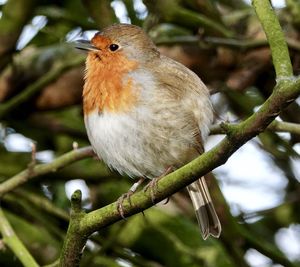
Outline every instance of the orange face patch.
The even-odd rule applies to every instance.
[[[130,110],[137,101],[138,96],[138,92],[137,88],[134,88],[134,84],[132,78],[126,78],[126,74],[137,68],[138,64],[137,62],[130,60],[124,55],[123,51],[111,52],[108,48],[112,42],[110,39],[100,35],[95,35],[92,41],[93,45],[100,49],[99,52],[90,52],[86,61],[86,68],[85,83],[83,93],[83,103],[85,116],[96,109],[99,112],[105,111],[114,112],[125,112]]]
[[[111,39],[107,37],[103,36],[99,34],[95,34],[93,38],[91,39],[91,43],[98,48],[102,50],[103,50],[109,46],[109,45],[113,43]]]

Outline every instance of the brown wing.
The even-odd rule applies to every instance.
[[[203,139],[207,136],[210,124],[212,123],[213,117],[213,111],[209,96],[209,92],[207,88],[197,75],[183,65],[165,56],[161,56],[159,64],[153,63],[151,64],[156,64],[155,68],[151,68],[154,70],[160,84],[159,88],[163,88],[164,92],[163,92],[169,99],[176,100],[178,104],[178,109],[182,113],[181,115],[193,130],[193,134],[195,138],[196,148],[200,154],[204,152],[203,143]]]

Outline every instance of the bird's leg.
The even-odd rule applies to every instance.
[[[130,205],[131,206],[132,206],[131,199],[131,195],[136,191],[139,186],[145,180],[144,176],[137,181],[137,182],[133,184],[127,193],[123,194],[118,198],[117,203],[117,209],[120,215],[123,219],[126,219],[124,215],[123,204],[124,200],[127,199]]]
[[[164,172],[163,174],[157,177],[152,179],[144,188],[144,192],[146,192],[149,188],[150,190],[151,198],[153,205],[155,202],[155,195],[157,191],[157,184],[159,180],[171,172],[172,172],[173,168],[172,166],[169,166]]]

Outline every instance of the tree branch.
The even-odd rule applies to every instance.
[[[293,263],[285,257],[283,253],[276,247],[274,245],[267,242],[259,236],[255,236],[244,227],[241,231],[240,229],[240,234],[246,239],[249,244],[252,247],[264,255],[268,257],[273,261],[282,265],[282,266],[289,267],[297,267],[298,265]]]
[[[227,38],[217,37],[213,37],[209,36],[204,38],[204,42],[214,45],[219,46],[223,46],[234,49],[239,48],[237,49],[247,50],[254,49],[262,47],[265,47],[269,45],[268,41],[264,39],[251,40]],[[298,41],[291,38],[286,38],[287,46],[295,50],[300,50],[300,44]],[[196,38],[189,40],[188,38],[188,42],[193,43],[200,42],[200,38],[194,37]]]
[[[13,190],[19,186],[36,177],[48,173],[53,172],[83,158],[92,157],[94,153],[91,147],[86,147],[84,148],[76,149],[61,156],[57,158],[51,162],[46,164],[40,164],[33,166],[30,170],[28,169],[21,172],[9,179],[0,184],[0,197],[1,197],[8,192]]]
[[[254,0],[253,4],[265,31],[270,45],[278,82],[271,95],[265,102],[257,112],[244,121],[237,125],[225,125],[224,129],[227,135],[220,143],[210,150],[186,165],[161,179],[159,182],[155,201],[158,202],[168,197],[179,190],[193,182],[203,175],[226,162],[229,157],[239,148],[248,141],[267,128],[269,124],[273,121],[288,104],[295,100],[300,93],[300,78],[292,77],[292,70],[286,44],[277,19],[270,5],[269,0]],[[64,251],[61,255],[61,266],[76,266],[76,260],[66,265],[67,259],[64,257],[69,256],[73,259],[77,259],[78,255],[71,254],[81,252],[89,235],[98,230],[114,223],[122,219],[117,210],[116,202],[102,208],[81,216],[75,233],[69,230],[65,242]],[[141,191],[134,194],[131,199],[131,206],[128,201],[124,201],[123,209],[125,216],[129,216],[145,210],[153,205],[150,193]],[[74,248],[75,243],[78,247]]]
[[[29,99],[41,90],[47,85],[55,80],[62,75],[62,73],[70,69],[83,63],[85,59],[81,56],[76,57],[71,61],[69,61],[58,66],[43,76],[35,82],[31,84],[20,93],[8,101],[2,104],[1,103],[0,112],[0,119],[4,117],[6,115],[12,110]]]
[[[281,27],[269,1],[265,0],[253,0],[252,3],[264,30],[268,40],[272,54],[273,62],[276,74],[277,79],[280,79],[292,77],[293,73],[291,61],[289,55],[288,49]]]
[[[24,200],[29,202],[31,206],[32,207],[36,207],[41,210],[42,210],[46,213],[50,214],[53,217],[55,217],[65,221],[69,221],[69,213],[61,208],[57,207],[53,202],[46,197],[43,197],[31,191],[29,192],[24,190],[18,189],[20,190],[16,190],[16,195],[17,197],[22,199],[22,203]],[[4,195],[4,199],[5,201],[5,197]]]
[[[288,132],[288,133],[300,135],[300,124],[295,123],[285,122],[274,120],[266,129],[276,132]],[[210,127],[210,134],[226,134],[226,130],[224,126],[225,125],[227,125],[227,127],[234,127],[238,124],[234,124],[220,123],[222,124],[217,124]]]
[[[65,240],[61,254],[59,266],[64,267],[70,266],[74,267],[79,266],[80,261],[83,247],[84,247],[88,237],[88,235],[81,235],[81,232],[79,231],[81,219],[85,216],[85,212],[81,209],[81,202],[82,196],[80,190],[76,190],[73,194],[71,198],[71,208],[70,221],[67,233],[67,237]]]
[[[185,8],[179,4],[179,1],[170,0],[160,1],[153,1],[145,0],[144,3],[153,14],[157,14],[161,17],[167,22],[175,23],[181,25],[197,28],[202,27],[219,35],[227,37],[231,37],[233,34],[227,27],[220,23],[204,15],[186,8]]]
[[[39,266],[36,262],[32,256],[28,251],[24,245],[15,233],[7,219],[1,207],[0,209],[0,230],[2,237],[4,243],[10,248],[25,267],[37,267]]]
[[[217,46],[222,46],[227,47],[234,50],[239,49],[244,51],[246,50],[250,50],[269,46],[268,40],[264,39],[251,40],[249,39],[240,39],[232,38],[216,37],[208,36],[203,38],[198,36],[192,35],[178,35],[180,36],[156,37],[154,41],[156,45],[163,45],[186,44],[198,44],[202,42],[212,45]],[[286,40],[288,47],[295,50],[300,51],[300,42],[291,38],[286,37]]]
[[[300,124],[287,122],[276,121],[278,120],[274,121],[269,125],[267,129],[278,132],[288,132],[288,133],[300,135]]]

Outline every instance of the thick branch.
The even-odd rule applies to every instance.
[[[85,212],[82,210],[81,205],[82,196],[80,190],[76,190],[73,194],[71,198],[71,208],[70,221],[68,229],[67,234],[63,247],[60,258],[59,266],[64,267],[75,267],[79,266],[80,261],[82,252],[82,248],[83,248],[87,240],[88,235],[81,235],[79,230],[80,224],[81,219],[85,216]]]
[[[287,45],[281,27],[277,18],[273,10],[269,0],[253,0],[252,2],[258,17],[266,34],[272,53],[273,62],[276,74],[277,79],[291,77],[293,74],[292,65],[290,59]]]
[[[275,262],[281,264],[286,267],[296,267],[297,265],[293,263],[285,257],[283,253],[277,248],[275,246],[268,243],[263,239],[254,235],[246,229],[244,229],[240,231],[241,235],[245,237],[250,246],[254,248],[261,253],[266,256],[273,260]]]
[[[10,248],[25,267],[37,267],[39,266],[31,255],[18,237],[15,233],[7,219],[2,209],[0,207],[0,230],[2,237],[4,243]]]
[[[36,165],[29,169],[23,171],[9,179],[0,184],[0,197],[1,197],[8,192],[13,190],[19,186],[25,183],[29,180],[41,175],[55,171],[83,158],[92,157],[94,153],[91,147],[84,147],[86,148],[77,149],[65,154],[49,163]]]

